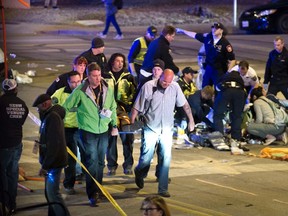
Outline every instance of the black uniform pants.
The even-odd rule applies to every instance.
[[[281,92],[287,100],[288,98],[288,84],[285,83],[285,84],[270,83],[268,90],[268,95],[269,93],[274,95],[276,96],[278,92]]]
[[[213,119],[214,127],[215,131],[220,131],[218,132],[224,133],[223,119],[224,119],[225,114],[227,111],[227,105],[229,104],[232,112],[230,116],[231,118],[231,136],[233,139],[240,140],[241,136],[241,129],[242,115],[245,103],[246,95],[245,91],[241,89],[237,88],[228,88],[219,92],[218,93],[215,99],[214,108],[214,114]]]

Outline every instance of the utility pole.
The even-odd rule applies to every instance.
[[[233,22],[235,28],[237,25],[237,0],[234,0],[234,17]]]

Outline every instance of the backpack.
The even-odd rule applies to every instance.
[[[114,3],[113,3],[117,8],[119,10],[123,8],[123,0],[114,0]]]
[[[274,114],[275,118],[275,125],[279,126],[283,126],[287,125],[288,121],[288,115],[283,107],[276,103],[272,101],[267,98],[259,98],[267,102],[271,108]]]

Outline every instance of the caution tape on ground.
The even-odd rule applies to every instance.
[[[103,194],[110,202],[115,208],[122,216],[127,216],[127,215],[118,204],[108,191],[98,182],[97,181],[90,173],[86,167],[81,162],[77,157],[69,148],[70,147],[65,147],[67,148],[67,152],[73,157],[76,162],[80,164],[80,165],[87,173],[93,180],[95,183],[99,188]],[[41,121],[31,112],[30,111],[28,115],[32,121],[37,125],[39,126],[41,125]]]

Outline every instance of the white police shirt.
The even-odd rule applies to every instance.
[[[259,84],[259,80],[256,72],[253,68],[249,66],[249,68],[246,74],[247,75],[242,76],[240,73],[240,75],[242,78],[244,82],[244,86],[246,87],[249,86],[253,87],[257,84]],[[235,65],[230,71],[239,71],[239,65]]]

